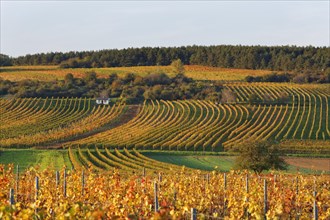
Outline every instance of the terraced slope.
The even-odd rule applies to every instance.
[[[292,146],[293,141],[297,141],[297,150],[304,150],[307,146],[303,140],[316,141],[318,147],[314,147],[313,150],[328,151],[330,147],[329,142],[330,137],[329,126],[329,94],[325,87],[301,86],[282,84],[259,84],[237,83],[225,85],[237,95],[239,104],[220,104],[207,101],[194,100],[176,101],[150,100],[145,102],[140,112],[134,119],[123,125],[115,128],[68,144],[73,145],[89,145],[102,144],[108,146],[124,148],[182,150],[228,150],[247,140],[270,139],[283,142],[282,147],[286,148],[287,143]],[[254,105],[247,104],[249,94],[257,94],[265,103]],[[286,103],[277,102],[284,93],[290,100]]]
[[[203,100],[181,100],[175,101],[153,100],[146,100],[140,107],[134,106],[138,113],[134,114],[131,120],[120,118],[127,107],[122,105],[108,106],[95,106],[90,99],[32,99],[0,100],[1,127],[0,146],[33,146],[61,142],[64,147],[89,146],[101,146],[123,148],[174,150],[207,150],[218,151],[229,150],[248,140],[275,140],[281,142],[281,146],[285,151],[324,152],[330,152],[330,133],[329,124],[330,106],[329,102],[330,91],[327,85],[303,85],[264,83],[231,83],[223,85],[237,96],[237,102],[229,103],[216,103]],[[261,101],[254,104],[249,101],[251,94],[256,95]],[[103,127],[118,120],[122,122],[115,126]],[[96,130],[101,127],[106,129]]]
[[[122,151],[116,150],[118,149],[112,150],[106,148],[100,149],[96,147],[92,149],[82,149],[78,147],[77,149],[73,149],[69,148],[68,152],[70,160],[72,164],[75,169],[91,169],[97,171],[107,170],[108,171],[113,171],[114,169],[118,169],[124,172],[143,172],[143,170],[162,172],[175,171],[179,172],[183,170],[183,167],[162,162],[146,157],[134,149],[129,152],[126,148]],[[184,168],[184,170],[192,170],[189,168]]]
[[[242,84],[227,84],[226,86],[237,94],[239,104],[219,104],[206,101],[195,100],[175,101],[146,101],[138,115],[134,119],[123,125],[68,144],[73,145],[89,145],[102,144],[108,146],[124,148],[182,150],[227,150],[246,140],[269,139],[280,141],[289,140],[317,140],[327,144],[319,145],[320,150],[328,150],[326,146],[330,139],[329,124],[329,94],[324,90],[312,87],[271,84],[250,85]],[[265,100],[264,96],[267,95],[267,100],[264,104],[252,105],[247,104],[248,98],[251,93],[257,94],[261,99]],[[289,98],[289,102],[285,104],[277,102],[284,92]],[[306,147],[301,141],[296,141],[302,149]]]
[[[5,147],[19,147],[43,145],[49,143],[55,143],[69,139],[109,124],[125,111],[125,105],[115,105],[111,106],[95,105],[93,100],[84,98],[73,98],[69,99],[53,98],[47,99],[35,98],[33,99],[22,99],[8,100],[0,99],[0,146]]]

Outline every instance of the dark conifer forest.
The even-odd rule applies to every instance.
[[[310,46],[306,47],[290,46],[240,46],[220,45],[218,46],[193,46],[171,47],[150,47],[103,50],[97,51],[69,52],[65,53],[59,52],[43,53],[12,58],[5,55],[1,55],[1,66],[10,65],[59,65],[63,68],[87,68],[131,66],[142,66],[169,65],[173,60],[180,59],[185,65],[199,65],[230,68],[255,69],[266,69],[280,71],[297,71],[306,70],[323,71],[330,67],[330,47],[316,47]]]

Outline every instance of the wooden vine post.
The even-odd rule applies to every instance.
[[[268,209],[268,205],[266,204],[268,204],[267,189],[267,181],[268,180],[264,179],[264,218],[265,220],[267,219],[266,216]]]
[[[158,196],[158,186],[157,182],[154,182],[154,211],[157,212],[158,212],[159,207]]]

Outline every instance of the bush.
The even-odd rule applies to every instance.
[[[257,94],[253,93],[252,93],[248,96],[248,100],[249,104],[257,104],[261,102],[262,101]]]
[[[253,76],[249,76],[245,77],[245,81],[248,82],[290,82],[291,78],[290,74],[286,73],[280,74],[274,73],[270,73],[272,74],[268,74],[262,77],[258,76],[254,77]]]
[[[148,86],[161,85],[167,85],[171,83],[171,79],[164,73],[153,73],[144,77],[144,81]]]
[[[237,96],[234,92],[226,88],[222,90],[221,97],[221,102],[224,103],[232,103],[236,102]]]

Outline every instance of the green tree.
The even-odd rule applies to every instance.
[[[67,73],[69,74],[66,74],[64,79],[65,83],[65,84],[69,85],[74,83],[74,77],[72,73]]]
[[[122,80],[124,84],[127,84],[133,82],[135,78],[135,75],[132,73],[126,73]]]
[[[181,60],[179,59],[172,61],[171,66],[173,68],[173,72],[176,74],[184,74],[185,70],[184,71],[184,66]]]
[[[119,78],[117,74],[115,73],[113,73],[109,75],[108,78],[108,82],[110,85],[116,80]]]
[[[147,89],[143,94],[144,99],[148,100],[147,99],[155,100],[156,99],[154,94],[151,89]]]
[[[0,54],[0,66],[12,66],[12,61],[10,57],[4,54]]]
[[[248,100],[249,104],[257,104],[262,102],[262,101],[257,94],[253,93],[252,93],[248,96]]]
[[[277,98],[276,101],[278,104],[288,104],[290,102],[290,98],[288,94],[284,92],[281,92]]]
[[[92,72],[86,72],[84,78],[85,82],[89,82],[93,81],[96,82],[97,80],[97,74],[95,72],[91,71]]]
[[[267,141],[263,141],[253,140],[240,145],[238,150],[240,155],[236,158],[235,165],[238,169],[247,169],[252,170],[259,175],[263,170],[276,169],[286,169],[287,164],[285,162],[280,156],[279,151],[277,145],[271,142]]]

